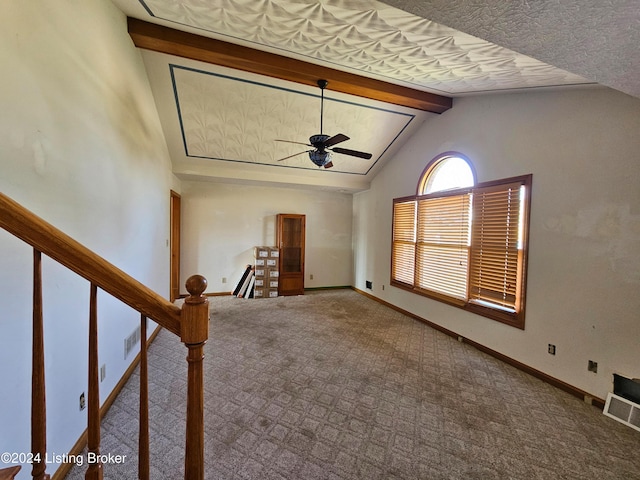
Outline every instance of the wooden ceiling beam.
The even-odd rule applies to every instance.
[[[442,113],[452,107],[451,98],[349,73],[270,53],[178,30],[128,17],[128,31],[136,47],[249,72],[281,79],[311,86],[317,86],[318,79],[327,79],[329,83],[328,89],[339,92],[435,113]]]

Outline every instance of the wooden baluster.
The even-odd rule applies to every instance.
[[[87,446],[90,460],[97,458],[100,454],[100,416],[99,383],[98,340],[97,309],[97,286],[92,283],[90,293],[89,324],[89,348],[88,371],[88,395],[87,399],[88,417],[88,439]],[[85,474],[85,480],[103,480],[103,475],[102,462],[91,461]]]
[[[199,275],[194,275],[187,280],[186,285],[187,290],[190,294],[182,307],[181,322],[181,339],[188,349],[187,359],[188,367],[187,413],[185,459],[185,470],[184,479],[189,480],[204,480],[204,406],[203,381],[203,349],[208,337],[208,299],[202,295],[207,285],[207,280]]]
[[[139,432],[139,453],[138,478],[141,480],[149,480],[149,427],[148,404],[148,374],[147,351],[147,316],[141,315],[140,379]]]
[[[33,321],[32,344],[32,389],[31,412],[31,451],[35,457],[32,469],[32,478],[38,480],[46,480],[50,477],[46,472],[46,403],[45,380],[44,337],[42,297],[42,285],[41,252],[34,248],[33,289]]]

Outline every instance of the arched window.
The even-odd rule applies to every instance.
[[[471,187],[475,185],[476,181],[475,171],[469,159],[457,152],[448,152],[435,157],[427,166],[423,172],[418,187],[418,195],[427,194],[459,188]]]
[[[391,284],[524,329],[524,313],[528,216],[530,197],[531,175],[477,184],[474,168],[470,160],[462,154],[450,152],[435,157],[427,166],[420,177],[416,196],[394,199]]]

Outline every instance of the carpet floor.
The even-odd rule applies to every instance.
[[[640,479],[640,433],[603,415],[601,411],[560,390],[448,336],[348,289],[311,292],[303,296],[255,300],[220,297],[211,297],[210,339],[205,349],[205,479],[214,480],[350,480],[529,479],[604,480]],[[151,470],[152,479],[183,479],[186,378],[186,348],[171,334],[162,330],[149,349]],[[126,455],[125,463],[104,464],[104,479],[137,479],[138,397],[139,375],[135,372],[103,420],[101,454]],[[73,468],[66,479],[81,480],[87,465]]]

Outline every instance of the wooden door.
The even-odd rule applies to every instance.
[[[180,236],[181,214],[181,196],[172,190],[170,193],[170,301],[175,301],[180,295]]]
[[[277,214],[276,243],[279,250],[279,283],[278,294],[283,296],[304,294],[304,274],[305,252],[305,215],[295,214]]]

